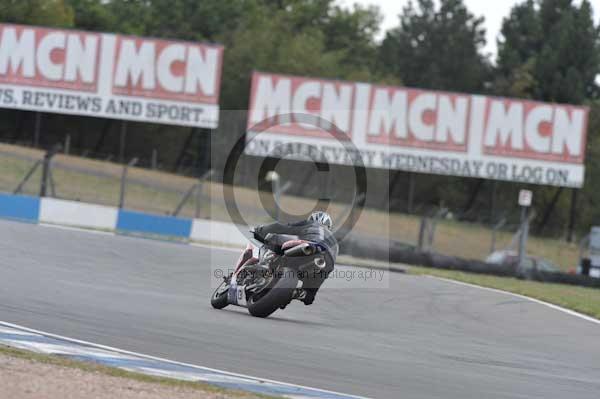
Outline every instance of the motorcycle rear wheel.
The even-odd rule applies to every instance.
[[[293,269],[283,268],[278,274],[282,275],[278,279],[273,281],[270,286],[256,295],[250,296],[247,301],[247,305],[249,313],[256,317],[266,318],[281,307],[291,302],[294,290],[297,286],[298,282],[298,278],[297,274]]]

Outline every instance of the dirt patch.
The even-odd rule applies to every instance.
[[[179,386],[176,382],[168,384],[157,382],[142,381],[135,379],[108,375],[99,370],[93,370],[93,366],[86,368],[70,367],[62,365],[42,362],[31,359],[10,356],[0,353],[0,398],[11,399],[15,398],[24,399],[68,399],[73,398],[118,399],[162,399],[166,398],[175,399],[215,399],[236,398],[249,399],[257,397],[243,394],[232,394],[211,389],[204,389],[199,383],[197,388],[190,383],[181,383]]]

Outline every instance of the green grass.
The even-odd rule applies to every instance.
[[[523,295],[557,305],[600,319],[600,289],[589,288],[558,284],[553,284],[522,280],[514,278],[508,278],[462,272],[410,266],[407,271],[411,274],[436,276],[473,284],[485,287],[493,288]]]
[[[49,355],[41,354],[5,346],[0,344],[0,354],[10,357],[23,359],[39,363],[78,369],[92,373],[100,373],[104,375],[115,377],[131,379],[138,381],[172,387],[184,388],[196,390],[200,393],[218,393],[228,398],[273,398],[275,397],[265,395],[251,394],[240,391],[226,389],[200,382],[182,381],[169,378],[158,377],[141,374],[87,362],[77,361],[54,355]]]

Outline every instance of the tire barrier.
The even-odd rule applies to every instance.
[[[382,241],[374,238],[349,234],[340,242],[340,253],[354,257],[396,263],[402,263],[410,265],[427,267],[439,269],[460,271],[504,277],[510,277],[548,283],[564,284],[594,288],[600,288],[600,279],[579,275],[560,272],[549,272],[532,270],[526,271],[521,271],[515,266],[492,264],[481,261],[445,255],[430,251],[420,251],[413,245],[397,241]]]

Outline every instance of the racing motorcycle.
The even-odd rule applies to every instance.
[[[211,305],[217,309],[222,309],[229,305],[233,305],[247,308],[251,315],[263,318],[267,317],[279,309],[283,309],[293,300],[303,300],[307,292],[302,289],[302,278],[312,273],[319,273],[325,271],[326,265],[325,248],[318,244],[300,239],[296,236],[279,234],[267,234],[263,244],[253,238],[238,260],[233,273],[229,274],[214,292],[211,299]],[[253,256],[258,247],[258,257]]]

